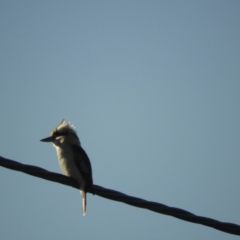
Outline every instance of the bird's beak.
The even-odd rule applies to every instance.
[[[54,137],[50,136],[52,137],[48,137],[40,140],[40,141],[45,142],[53,142],[54,141]]]

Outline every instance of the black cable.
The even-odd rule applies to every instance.
[[[167,206],[156,202],[152,202],[148,201],[138,198],[127,195],[113,190],[107,189],[97,185],[93,185],[94,194],[102,197],[116,201],[122,202],[135,207],[143,208],[159,213],[175,217],[189,222],[201,224],[210,227],[214,228],[221,231],[236,235],[240,235],[240,226],[235,224],[222,222],[212,219],[200,216],[197,216],[191,213],[181,209]],[[18,162],[4,158],[0,156],[0,166],[14,170],[23,172],[30,175],[59,183],[73,187],[78,189],[78,184],[71,178],[57,173],[51,172],[41,168],[34,166],[22,164]]]

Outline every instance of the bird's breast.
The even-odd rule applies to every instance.
[[[59,164],[63,174],[67,176],[69,176],[73,178],[80,184],[82,184],[84,181],[82,176],[75,163],[74,158],[74,154],[72,151],[72,149],[67,147],[63,149],[63,148],[58,147],[57,149],[56,147]]]
[[[75,166],[73,154],[71,150],[67,148],[66,149],[58,148],[56,149],[57,153],[59,164],[63,174],[69,176],[71,176],[71,171],[72,173],[73,169],[76,169],[76,166]]]

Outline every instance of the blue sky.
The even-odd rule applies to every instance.
[[[240,4],[239,0],[223,1],[219,0],[203,1],[129,1],[0,1],[0,27],[1,31],[0,46],[0,93],[1,123],[0,155],[24,163],[38,166],[54,172],[60,172],[54,148],[49,144],[40,143],[40,139],[48,136],[50,132],[63,118],[70,121],[75,125],[83,147],[91,159],[95,184],[145,199],[184,209],[195,214],[233,223],[240,224],[239,188],[240,150],[240,114],[239,110],[240,100],[240,47]],[[81,197],[77,190],[0,167],[0,235],[1,239],[126,239],[237,239],[237,237],[206,227],[104,199],[97,196],[88,195],[87,217],[81,217]]]

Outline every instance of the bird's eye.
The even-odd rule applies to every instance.
[[[67,135],[67,131],[65,131],[60,133],[59,134],[59,135],[64,136],[65,136]]]
[[[51,135],[55,137],[59,136],[60,134],[57,130],[53,130],[52,134]]]
[[[53,134],[53,136],[58,137],[59,136],[63,136],[67,135],[67,132],[63,132],[55,131]]]

